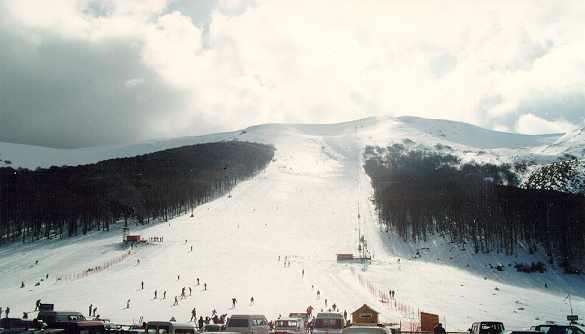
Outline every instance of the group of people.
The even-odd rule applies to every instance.
[[[214,309],[212,313],[211,317],[207,316],[204,319],[203,316],[200,316],[198,321],[196,315],[196,308],[192,308],[194,309],[191,311],[192,316],[190,321],[196,321],[197,319],[197,326],[201,331],[207,323],[208,324],[209,324],[213,322],[213,324],[225,324],[227,319],[227,314],[218,315],[217,311]]]

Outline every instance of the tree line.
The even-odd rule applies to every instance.
[[[374,199],[380,222],[388,232],[392,230],[406,241],[426,240],[429,234],[439,234],[464,247],[473,247],[474,251],[488,253],[493,251],[515,254],[520,243],[528,245],[529,251],[534,252],[539,246],[546,251],[549,261],[568,268],[573,260],[582,260],[585,248],[585,197],[581,194],[572,194],[549,190],[529,189],[520,188],[514,167],[507,164],[500,165],[467,163],[462,165],[459,158],[450,154],[439,154],[428,151],[405,151],[401,143],[386,147],[366,147],[364,169],[371,179],[374,190]]]
[[[20,240],[24,241],[76,235],[80,232],[84,234],[94,229],[108,231],[111,224],[123,220],[126,227],[129,221],[138,224],[146,224],[155,220],[166,220],[193,210],[199,205],[226,193],[239,182],[249,178],[265,168],[274,156],[274,146],[236,141],[229,141],[180,147],[134,157],[113,159],[87,165],[40,168],[34,170],[6,167],[0,169],[0,244]]]

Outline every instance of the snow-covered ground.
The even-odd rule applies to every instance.
[[[418,311],[438,314],[448,331],[465,331],[476,320],[502,320],[508,329],[524,328],[551,320],[564,322],[570,312],[585,316],[585,281],[583,276],[567,276],[549,266],[543,274],[519,274],[512,266],[517,263],[545,262],[543,254],[475,254],[436,236],[421,244],[407,244],[382,231],[369,198],[372,193],[368,178],[361,168],[361,153],[366,144],[386,145],[408,139],[419,145],[432,146],[439,142],[460,152],[483,151],[475,157],[487,157],[505,160],[525,156],[545,161],[571,148],[555,142],[563,136],[518,136],[489,132],[485,147],[481,147],[477,132],[468,125],[450,122],[439,129],[425,120],[417,119],[372,118],[349,123],[330,125],[267,125],[252,127],[244,131],[205,137],[184,138],[125,146],[74,150],[55,150],[0,144],[0,158],[11,162],[12,167],[34,168],[43,164],[68,165],[92,162],[106,158],[148,153],[159,149],[199,142],[235,139],[275,144],[275,158],[262,173],[240,184],[227,195],[196,208],[193,217],[189,213],[166,222],[153,223],[147,226],[130,226],[132,234],[141,234],[144,238],[163,237],[163,241],[147,243],[133,251],[122,243],[122,223],[113,224],[109,232],[96,231],[84,236],[4,245],[0,247],[0,307],[11,309],[10,316],[18,317],[28,311],[33,318],[36,299],[55,304],[56,310],[77,310],[87,314],[90,304],[97,308],[97,314],[118,324],[130,324],[140,320],[167,320],[174,316],[179,321],[188,322],[195,306],[199,315],[208,316],[214,308],[221,314],[263,313],[270,321],[291,312],[303,312],[310,304],[318,311],[336,304],[341,312],[351,313],[364,304],[374,308],[384,322],[402,322],[406,331],[410,322],[418,322]],[[357,253],[359,232],[365,235],[373,260],[368,264],[336,261],[336,253]],[[77,274],[122,258],[129,251],[129,256],[115,264],[75,279]],[[390,289],[395,291],[395,299],[388,303],[381,302]],[[188,295],[173,307],[174,297],[180,295],[183,287]],[[465,147],[465,136],[475,145]],[[495,265],[504,265],[504,271],[496,271]],[[232,309],[232,298],[239,302]]]

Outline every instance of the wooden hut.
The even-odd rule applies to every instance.
[[[355,311],[351,313],[352,317],[352,323],[363,324],[378,324],[378,317],[379,313],[371,308],[366,304],[365,304]]]

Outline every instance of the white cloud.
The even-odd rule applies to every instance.
[[[460,1],[287,1],[275,0],[265,1],[221,0],[209,19],[209,29],[196,27],[191,18],[177,11],[169,12],[167,1],[71,1],[53,3],[42,1],[9,1],[3,3],[0,26],[11,34],[15,31],[29,39],[29,44],[38,47],[55,39],[72,43],[90,43],[96,49],[119,43],[127,45],[138,66],[147,66],[170,90],[182,97],[172,108],[147,121],[154,137],[197,134],[203,123],[208,131],[234,130],[255,124],[273,122],[314,123],[333,123],[380,115],[409,115],[457,120],[499,129],[523,129],[522,122],[513,123],[519,113],[531,113],[533,117],[544,120],[543,109],[533,102],[562,104],[565,96],[571,96],[576,106],[546,110],[560,115],[548,115],[546,119],[564,119],[573,124],[581,122],[576,112],[569,114],[566,110],[577,110],[585,104],[585,67],[581,55],[585,53],[585,8],[573,2],[505,1],[476,2]],[[135,87],[142,82],[125,79],[125,87]],[[125,78],[144,77],[139,72]],[[101,81],[113,80],[104,73]],[[96,64],[88,61],[85,65],[90,67]],[[156,124],[166,124],[157,130]]]
[[[136,87],[144,82],[144,78],[134,78],[136,79],[132,79],[128,80],[124,83],[125,87],[130,88]]]
[[[517,121],[515,127],[516,132],[523,134],[527,134],[531,135],[553,133],[564,133],[575,129],[577,126],[563,119],[552,121],[548,121],[544,119],[538,117],[532,114],[526,114],[520,116]]]

